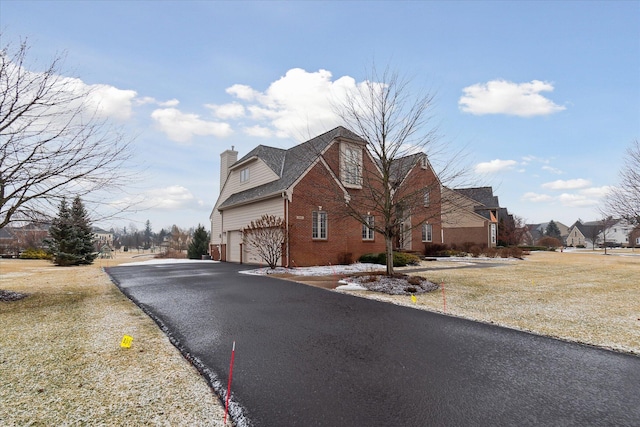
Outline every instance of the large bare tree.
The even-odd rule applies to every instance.
[[[104,200],[104,191],[117,189],[124,183],[127,175],[123,168],[131,157],[130,145],[121,132],[100,116],[97,107],[89,100],[90,90],[77,79],[66,77],[62,74],[62,56],[56,56],[42,71],[31,71],[27,62],[29,50],[28,44],[24,41],[17,45],[6,44],[0,53],[0,229],[15,221],[40,221],[49,219],[63,196],[75,197],[82,196],[89,205],[92,200],[85,195],[101,193],[100,199]]]
[[[605,201],[605,209],[606,214],[616,217],[621,217],[636,225],[640,224],[640,141],[636,138],[627,150],[624,166],[620,172],[620,180],[619,185],[610,192]]]
[[[354,218],[367,228],[384,237],[386,251],[387,275],[394,275],[393,262],[394,241],[400,239],[414,228],[429,222],[441,223],[445,209],[455,209],[459,203],[454,199],[447,201],[441,186],[456,182],[460,184],[465,171],[462,153],[447,153],[438,134],[438,128],[433,122],[434,93],[415,91],[411,81],[388,67],[381,73],[373,66],[366,80],[343,98],[334,102],[334,109],[345,127],[354,132],[366,142],[365,150],[373,162],[364,162],[357,158],[351,159],[346,154],[344,168],[349,176],[343,177],[349,180],[356,178],[361,186],[360,196],[346,201],[343,206],[344,215]],[[419,179],[414,182],[406,175],[418,162],[427,167],[437,169],[437,177],[428,183]],[[418,221],[408,222],[414,207],[434,205],[432,210],[422,210]],[[372,221],[368,212],[374,212],[380,220]]]

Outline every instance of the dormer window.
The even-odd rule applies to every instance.
[[[249,168],[248,167],[243,169],[240,172],[240,182],[243,183],[249,181],[249,176],[250,176],[249,172]]]
[[[362,148],[356,145],[346,144],[341,145],[341,169],[342,181],[346,186],[359,187],[362,185]]]

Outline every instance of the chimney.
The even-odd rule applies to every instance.
[[[234,150],[234,146],[232,146],[230,150],[226,150],[220,154],[220,186],[219,190],[221,192],[228,177],[229,171],[230,166],[236,162],[238,158],[238,152]]]

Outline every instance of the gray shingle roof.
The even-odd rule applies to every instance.
[[[477,202],[481,205],[487,208],[498,208],[499,204],[498,197],[493,195],[492,187],[477,187],[475,188],[454,189],[459,193]]]
[[[364,142],[362,138],[346,128],[340,126],[303,143],[286,150],[260,145],[244,156],[235,163],[239,163],[253,156],[257,156],[265,162],[280,178],[274,181],[231,195],[218,206],[219,210],[278,194],[288,189],[304,172],[327,146],[335,139],[339,137]]]

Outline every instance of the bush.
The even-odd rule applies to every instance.
[[[165,252],[163,252],[156,255],[155,258],[169,258],[173,259],[174,258],[178,259],[182,259],[186,258],[186,254],[184,252],[175,250],[173,249],[169,249]]]
[[[562,246],[562,242],[558,239],[553,237],[547,236],[545,236],[538,240],[537,245],[545,247],[548,250],[552,248],[554,249]]]
[[[500,250],[494,247],[489,247],[484,250],[484,252],[485,256],[491,258],[496,258],[498,255],[500,251]]]
[[[420,261],[420,258],[414,254],[398,252],[393,252],[393,263],[394,267],[401,267],[409,265],[419,265]],[[377,254],[364,254],[359,258],[359,262],[364,263],[371,263],[383,265],[386,265],[386,253],[379,253]]]
[[[424,248],[424,255],[427,256],[446,256],[447,252],[447,245],[443,244],[433,243],[425,243]]]
[[[49,253],[42,249],[28,248],[30,249],[28,249],[21,253],[20,258],[23,259],[45,259],[49,260],[53,257]]]

